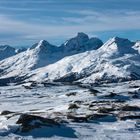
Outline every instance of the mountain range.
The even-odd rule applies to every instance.
[[[68,40],[60,46],[55,46],[44,40],[42,40],[38,43],[35,44],[26,50],[25,49],[21,50],[17,50],[9,46],[0,46],[0,85],[6,85],[10,83],[16,83],[33,81],[38,82],[70,82],[93,83],[116,82],[128,81],[131,80],[136,80],[140,79],[140,41],[133,42],[127,39],[116,37],[110,38],[107,42],[103,43],[99,38],[94,37],[90,38],[84,33],[78,33],[76,36]]]

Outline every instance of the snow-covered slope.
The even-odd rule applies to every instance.
[[[68,81],[66,82],[79,80],[83,82],[92,82],[90,83],[104,81],[111,82],[122,81],[134,79],[140,79],[140,56],[137,50],[136,50],[132,47],[136,44],[135,43],[130,41],[129,40],[116,37],[112,38],[96,51],[89,51],[79,54],[73,55],[75,56],[66,57],[56,63],[36,70],[31,73],[30,72],[31,80],[41,81],[42,80]]]
[[[47,41],[41,40],[34,49],[28,49],[27,51],[23,52],[11,57],[6,59],[2,61],[0,61],[0,68],[3,72],[1,73],[1,77],[2,76],[6,75],[6,77],[10,77],[19,75],[24,74],[28,72],[31,70],[44,66],[54,61],[52,57],[50,52],[52,52],[53,53],[55,46],[50,45]]]
[[[66,45],[63,45],[59,47],[52,45],[46,41],[45,40],[41,40],[39,43],[35,44],[29,49],[26,51],[9,58],[2,61],[0,61],[0,68],[1,72],[0,74],[1,78],[6,78],[18,76],[25,75],[31,71],[41,67],[46,66],[50,64],[54,63],[59,60],[67,56],[79,53],[93,48],[93,49],[97,49],[98,48],[102,45],[102,41],[100,39],[96,38],[89,39],[88,36],[83,33],[78,33],[78,35],[74,38],[70,39]],[[74,43],[80,43],[78,44],[74,45],[76,44]],[[80,50],[76,49],[79,48],[80,48]]]

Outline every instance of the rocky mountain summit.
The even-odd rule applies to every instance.
[[[76,36],[68,40],[60,46],[55,46],[44,40],[42,40],[38,43],[35,44],[29,48],[25,51],[0,61],[0,79],[1,83],[17,82],[22,81],[26,82],[31,81],[41,82],[45,81],[66,82],[98,83],[107,82],[119,82],[133,80],[140,80],[140,71],[139,73],[140,66],[139,43],[139,41],[135,42],[131,41],[127,39],[117,37],[113,37],[103,44],[103,42],[99,39],[94,37],[90,38],[84,33],[78,33]]]

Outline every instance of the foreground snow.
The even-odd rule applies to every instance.
[[[30,89],[25,88],[31,84],[29,83],[23,86],[16,86],[0,87],[0,110],[1,114],[4,110],[8,110],[15,113],[0,115],[0,140],[7,140],[16,139],[27,140],[33,139],[35,138],[39,140],[50,139],[56,140],[63,139],[75,139],[86,140],[86,139],[105,140],[103,139],[110,140],[110,139],[117,140],[119,139],[124,140],[140,140],[140,119],[117,120],[107,119],[107,118],[86,122],[82,122],[80,123],[76,122],[72,122],[66,119],[66,114],[72,111],[76,114],[81,116],[88,115],[92,113],[96,113],[96,111],[92,111],[96,108],[92,108],[86,107],[96,101],[125,101],[121,105],[127,104],[132,106],[136,105],[136,106],[140,107],[139,98],[139,91],[140,81],[133,81],[129,82],[114,84],[108,84],[100,85],[100,87],[91,87],[95,89],[93,91],[90,89],[81,87],[74,85],[56,85],[46,84],[45,86],[40,84],[35,86]],[[52,127],[43,127],[34,129],[31,131],[26,133],[16,132],[16,131],[19,126],[16,122],[21,114],[19,113],[26,113],[40,116],[53,118],[57,117],[63,120],[67,121],[67,123],[63,123],[60,127],[56,126]],[[82,104],[79,104],[80,108],[72,110],[67,109],[71,103],[78,103],[78,102]],[[133,98],[132,95],[137,91],[137,98]],[[109,93],[113,93],[117,94],[117,95],[108,97]],[[96,89],[98,91],[100,91],[95,94]],[[135,112],[139,114],[139,111]]]

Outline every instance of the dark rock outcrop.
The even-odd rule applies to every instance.
[[[23,132],[27,132],[33,129],[42,127],[43,126],[59,126],[59,123],[55,121],[52,119],[46,118],[39,116],[32,115],[28,114],[22,114],[16,123],[18,124],[22,124],[21,125],[18,131]]]

